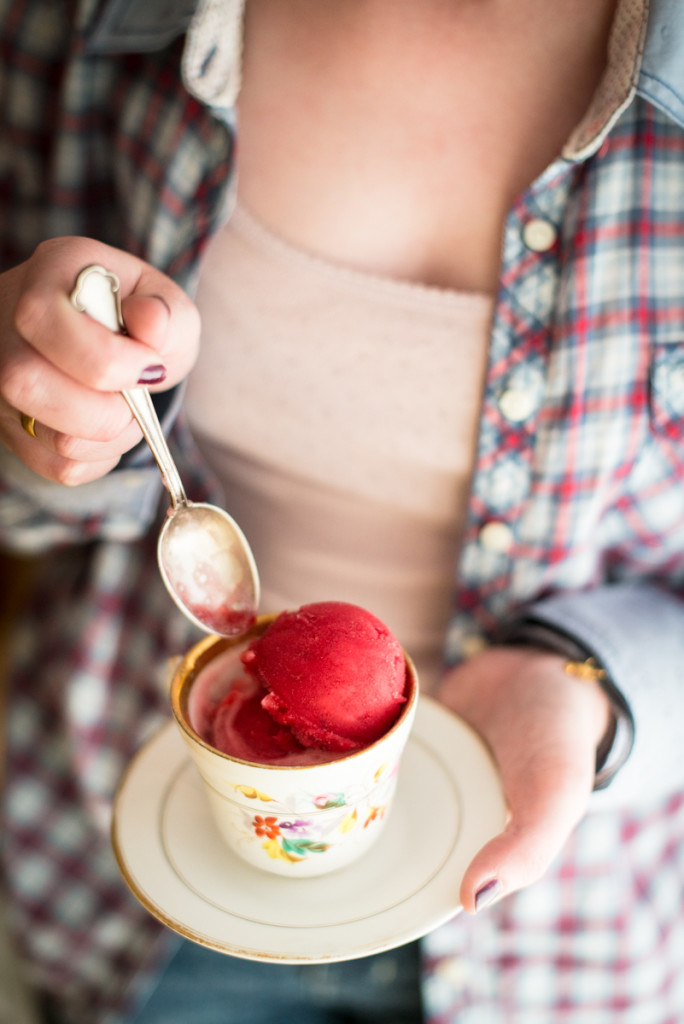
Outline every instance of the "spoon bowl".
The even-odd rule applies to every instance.
[[[258,600],[256,567],[246,539],[239,527],[227,513],[210,504],[188,502],[169,511],[158,540],[158,563],[162,577],[173,599],[185,614],[204,630],[228,637],[240,636],[255,622]]]
[[[250,547],[241,529],[227,512],[211,504],[191,502],[186,496],[179,474],[169,450],[148,390],[142,386],[122,392],[155,458],[171,501],[158,541],[157,554],[160,573],[169,593],[182,612],[198,627],[210,633],[228,637],[241,636],[255,621],[259,604],[260,586],[256,564]],[[71,299],[74,306],[113,331],[125,334],[121,309],[118,277],[101,266],[91,265],[79,274]]]

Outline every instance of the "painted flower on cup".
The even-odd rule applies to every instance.
[[[240,783],[229,783],[238,795],[249,803],[268,805],[268,813],[257,814],[243,806],[240,812],[245,840],[257,841],[268,858],[294,864],[337,847],[350,833],[359,838],[372,824],[383,819],[396,776],[396,766],[384,762],[370,771],[364,780],[357,782],[345,792],[334,790],[319,792],[298,791],[279,799],[257,788]],[[359,841],[352,837],[351,842]]]
[[[373,821],[382,819],[386,810],[386,805],[382,805],[380,806],[371,806],[364,822],[363,828],[366,828]]]
[[[331,794],[322,794],[314,796],[312,800],[314,806],[318,809],[327,809],[335,807],[343,807],[349,802],[349,798],[343,793],[335,793]]]
[[[257,836],[265,836],[274,841],[280,833],[277,816],[263,817],[257,814],[253,821],[253,827]]]
[[[291,821],[281,821],[280,826],[281,830],[292,835],[305,835],[311,829],[311,822],[306,820],[298,819]]]

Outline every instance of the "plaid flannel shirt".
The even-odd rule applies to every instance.
[[[613,30],[610,65],[591,110],[561,156],[515,203],[508,216],[468,521],[455,578],[452,621],[444,660],[454,662],[481,646],[507,619],[549,627],[597,654],[628,701],[637,723],[635,751],[604,798],[615,801],[655,789],[652,778],[640,789],[645,766],[658,761],[657,793],[684,787],[684,774],[672,717],[684,702],[677,668],[684,660],[684,87],[684,19],[668,1],[621,0]],[[168,715],[163,678],[167,658],[185,649],[195,636],[172,607],[157,578],[151,530],[160,494],[156,470],[144,449],[137,450],[107,480],[70,491],[37,479],[5,452],[1,462],[0,527],[3,542],[16,550],[53,552],[40,567],[35,599],[17,629],[8,713],[7,781],[3,812],[3,866],[15,933],[37,986],[53,994],[73,1023],[113,1020],[149,982],[174,942],[128,895],[110,852],[108,830],[113,790],[133,752]],[[27,257],[42,237],[87,234],[136,253],[190,287],[204,243],[228,211],[234,144],[230,109],[238,84],[236,34],[244,0],[204,0],[183,45],[195,4],[146,2],[0,0],[0,199],[2,268]],[[171,435],[192,496],[201,499],[211,485],[179,418]]]

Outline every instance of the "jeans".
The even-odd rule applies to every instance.
[[[129,1024],[296,1024],[423,1024],[420,989],[420,951],[417,943],[370,957],[338,963],[291,966],[239,960],[185,941],[164,973],[149,1000]]]

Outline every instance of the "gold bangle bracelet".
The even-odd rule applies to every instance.
[[[606,679],[608,675],[605,669],[599,666],[594,657],[590,657],[583,661],[569,660],[564,664],[563,669],[565,673],[574,677],[590,682],[600,682]]]

